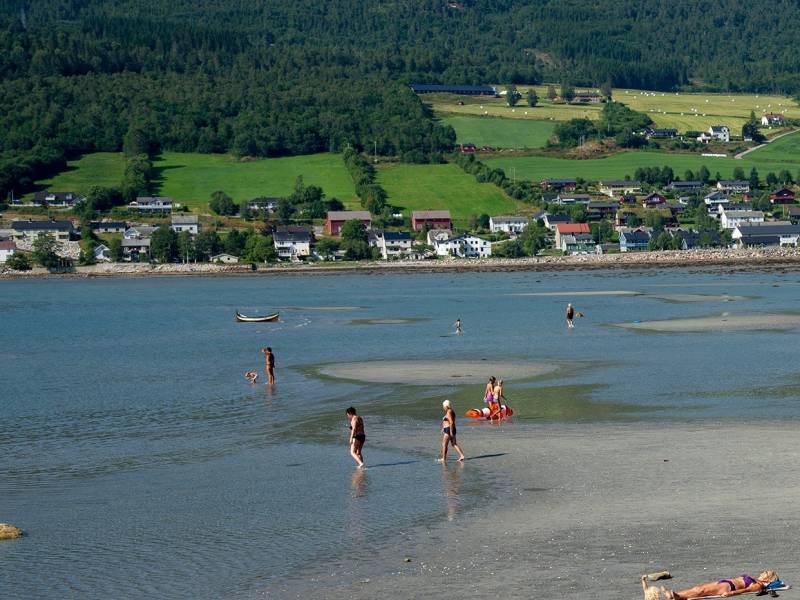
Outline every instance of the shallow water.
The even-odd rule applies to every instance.
[[[797,331],[645,332],[610,326],[615,323],[797,310],[800,273],[791,270],[739,272],[692,270],[543,273],[307,276],[0,282],[0,520],[24,527],[27,537],[0,545],[0,595],[25,598],[194,597],[250,597],[342,557],[369,556],[370,549],[402,538],[408,528],[467,518],[485,496],[502,493],[488,458],[461,470],[435,466],[441,399],[451,397],[459,414],[480,402],[482,386],[449,379],[436,386],[369,383],[318,375],[322,365],[376,360],[473,361],[482,379],[481,359],[558,364],[556,372],[505,385],[518,417],[503,426],[648,420],[798,419],[800,412],[797,370],[788,354]],[[367,422],[366,473],[355,472],[347,451],[343,409],[356,404]],[[275,348],[278,381],[274,390],[245,383],[242,372],[262,366],[261,345]],[[232,317],[236,308],[246,312],[282,311],[280,324],[236,324]],[[430,443],[412,452],[397,449],[404,436],[429,434]],[[570,297],[584,317],[568,332],[562,316]],[[480,423],[458,422],[462,444]],[[452,336],[454,319],[462,318],[464,334]]]

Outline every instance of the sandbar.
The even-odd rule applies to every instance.
[[[600,290],[578,291],[565,290],[563,291],[537,292],[513,293],[507,295],[516,296],[551,297],[578,297],[601,296],[639,296],[642,292],[625,290]]]
[[[418,317],[398,317],[396,318],[373,318],[353,319],[349,324],[358,325],[388,325],[409,324],[429,319],[426,318]]]
[[[513,361],[471,360],[408,360],[406,361],[372,361],[330,364],[320,367],[318,372],[325,376],[372,383],[408,384],[417,385],[435,385],[453,383],[475,384],[484,383],[491,374],[500,379],[517,380],[528,379],[548,374],[557,370],[559,365],[548,363]]]
[[[719,315],[700,317],[647,321],[631,323],[616,323],[620,327],[637,330],[660,332],[704,332],[742,330],[788,330],[800,327],[800,314],[782,314],[778,313],[764,314],[743,314],[735,315],[724,313]]]
[[[677,293],[673,294],[659,294],[647,295],[646,297],[654,299],[677,303],[710,302],[721,302],[740,301],[752,299],[754,298],[751,296],[720,294],[708,294],[686,293]]]

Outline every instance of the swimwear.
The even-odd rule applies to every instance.
[[[449,427],[444,427],[442,431],[444,435],[447,435],[451,437],[455,437],[456,433],[456,429],[454,425],[452,428],[452,434],[451,432],[451,428]],[[443,423],[447,421],[447,418],[446,416],[442,418]]]
[[[719,583],[723,583],[727,584],[730,588],[730,591],[734,591],[737,589],[735,584],[732,580],[728,579],[722,579],[717,582]]]
[[[355,434],[353,437],[354,440],[357,440],[363,444],[364,443],[366,438],[364,433],[357,433],[359,434]]]
[[[746,574],[742,574],[741,577],[743,578],[744,584],[745,589],[754,583],[759,583],[757,580]]]

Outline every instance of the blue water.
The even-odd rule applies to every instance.
[[[39,598],[215,598],[256,594],[280,578],[302,577],[304,567],[388,541],[411,525],[463,517],[494,487],[490,469],[465,469],[454,484],[452,472],[431,468],[438,441],[438,408],[418,401],[457,389],[414,388],[333,380],[314,374],[319,364],[371,360],[515,359],[558,363],[558,375],[507,387],[510,396],[542,386],[563,390],[563,406],[522,405],[514,426],[545,422],[652,419],[709,420],[800,417],[800,382],[793,358],[796,330],[649,334],[615,327],[614,323],[721,314],[798,311],[800,273],[793,271],[650,270],[548,273],[305,276],[99,280],[3,281],[0,293],[0,521],[18,524],[28,532],[22,540],[0,543],[0,597]],[[343,410],[352,403],[360,407],[368,426],[367,461],[374,467],[359,475],[347,453]],[[246,384],[242,372],[263,366],[259,347],[272,345],[277,359],[276,389]],[[652,295],[682,293],[743,295],[740,301],[669,302]],[[639,296],[517,296],[526,292],[624,290],[640,292]],[[235,324],[234,310],[253,314],[281,310],[280,324]],[[586,315],[571,333],[566,330],[562,312],[569,299]],[[430,447],[401,451],[403,435],[430,434]],[[464,322],[464,336],[450,335],[456,317]],[[369,319],[409,319],[394,325],[370,324]],[[578,384],[587,398],[574,402]]]

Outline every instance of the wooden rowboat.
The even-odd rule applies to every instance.
[[[235,319],[238,322],[268,322],[277,321],[279,317],[279,313],[263,316],[255,316],[251,317],[243,315],[237,310],[236,312]]]

